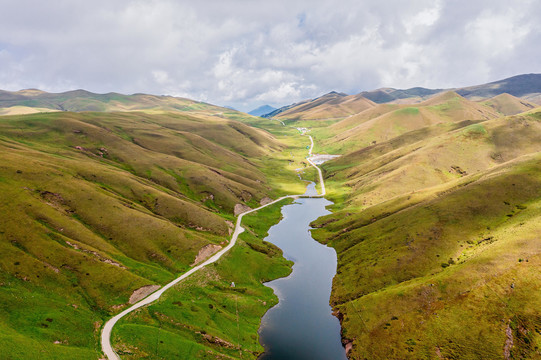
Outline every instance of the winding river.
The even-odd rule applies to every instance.
[[[266,351],[259,359],[264,360],[285,360],[289,359],[304,360],[330,359],[335,360],[347,359],[341,343],[339,320],[331,314],[332,310],[329,304],[332,280],[336,272],[337,259],[335,250],[313,240],[309,231],[311,221],[330,212],[324,208],[332,203],[324,198],[303,198],[296,200],[293,204],[282,207],[283,219],[269,230],[269,235],[265,240],[276,245],[282,249],[286,258],[294,262],[293,270],[290,276],[265,283],[272,288],[279,298],[279,304],[268,311],[263,318],[260,330],[260,340]],[[311,183],[308,188],[306,195],[316,195],[315,184]]]
[[[337,360],[346,359],[345,352],[340,343],[340,326],[338,320],[331,315],[331,309],[328,303],[331,289],[332,279],[336,271],[336,254],[333,250],[314,241],[309,234],[309,223],[321,216],[329,213],[324,207],[332,203],[323,198],[326,193],[322,172],[318,165],[327,160],[314,157],[313,161],[309,156],[306,161],[317,170],[321,191],[318,195],[314,183],[309,185],[304,197],[299,199],[299,195],[287,195],[254,209],[239,214],[232,237],[228,245],[205,261],[191,269],[140,301],[111,318],[104,325],[101,332],[101,344],[103,352],[109,360],[121,360],[111,345],[111,335],[114,325],[124,316],[159,299],[163,293],[181,281],[204,267],[217,261],[235,245],[238,237],[245,230],[241,225],[243,216],[288,198],[298,200],[293,204],[282,207],[284,219],[270,230],[267,239],[282,248],[285,257],[295,262],[292,273],[289,277],[267,283],[278,295],[280,302],[264,316],[260,330],[261,338],[266,350],[261,359],[330,359]],[[313,138],[308,134],[311,144],[308,153],[311,157],[314,145]]]

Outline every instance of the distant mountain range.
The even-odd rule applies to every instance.
[[[494,97],[503,94],[509,94],[535,104],[541,104],[541,74],[525,74],[485,84],[461,88],[447,89],[430,89],[419,87],[407,89],[382,88],[370,91],[364,91],[356,95],[349,95],[333,91],[320,97],[285,106],[260,116],[267,117],[276,117],[282,119],[299,119],[303,120],[326,119],[349,116],[358,113],[368,106],[370,102],[378,104],[386,103],[405,104],[419,103],[441,93],[452,91],[470,100],[477,101]]]
[[[60,93],[50,93],[35,89],[27,89],[14,92],[0,90],[0,114],[7,115],[52,111],[71,111],[75,112],[90,111],[110,112],[119,111],[173,112],[198,111],[221,113],[230,109],[188,99],[170,96],[162,96],[143,94],[124,95],[117,93],[97,94],[83,90],[77,90]]]
[[[374,105],[372,101],[360,95],[348,95],[344,93],[339,93],[334,91],[317,98],[301,102],[283,107],[263,116],[264,117],[273,117],[277,116],[284,119],[297,119],[312,120],[344,117],[364,110]]]
[[[269,105],[263,105],[253,110],[248,112],[248,114],[255,116],[261,116],[272,112],[277,109]]]
[[[356,95],[350,95],[333,91],[322,96],[281,107],[277,109],[269,105],[263,105],[249,112],[250,115],[268,118],[274,117],[284,120],[315,120],[343,118],[360,112],[377,104],[387,103],[400,104],[410,104],[419,103],[441,93],[453,91],[469,100],[478,101],[491,98],[503,94],[508,94],[530,103],[541,104],[541,74],[525,74],[485,84],[453,89],[430,89],[419,87],[407,89],[382,88],[370,91],[364,91]],[[112,112],[120,111],[171,112],[198,111],[217,114],[237,111],[228,107],[222,107],[178,97],[141,94],[125,95],[117,93],[97,94],[83,90],[77,90],[60,93],[50,93],[35,89],[27,89],[14,92],[0,90],[0,115],[10,115],[41,112],[60,111],[71,111],[75,112],[90,111]]]
[[[525,74],[485,84],[467,87],[450,89],[429,89],[418,87],[404,90],[389,88],[384,88],[371,91],[360,92],[361,95],[377,103],[382,103],[391,102],[403,99],[422,100],[441,92],[452,90],[462,96],[471,100],[479,100],[496,96],[505,93],[518,97],[523,97],[527,100],[537,102],[541,101],[541,74]]]

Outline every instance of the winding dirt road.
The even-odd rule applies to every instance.
[[[123,317],[137,309],[147,305],[159,299],[164,292],[192,274],[204,267],[215,262],[232,248],[236,243],[238,236],[245,230],[241,225],[243,216],[271,205],[288,198],[296,199],[301,198],[316,198],[325,196],[326,192],[321,169],[317,166],[307,157],[307,161],[318,171],[321,188],[321,193],[318,195],[289,195],[281,197],[269,203],[254,209],[245,212],[239,215],[236,222],[235,230],[228,245],[204,262],[194,267],[179,277],[164,286],[160,289],[118,314],[106,322],[102,330],[101,337],[102,350],[109,360],[120,360],[120,358],[113,349],[111,343],[111,333],[115,324]],[[311,143],[309,151],[309,156],[311,156],[314,145],[313,138],[309,135]]]

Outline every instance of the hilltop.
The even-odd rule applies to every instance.
[[[504,93],[488,99],[483,102],[484,105],[487,105],[493,108],[500,113],[504,115],[513,115],[525,112],[535,108],[540,106],[539,105],[516,97],[507,93]]]
[[[396,102],[400,102],[400,100],[408,100],[408,102],[416,102],[424,100],[440,92],[444,91],[444,89],[428,89],[420,87],[406,89],[405,90],[390,88],[383,88],[370,91],[364,91],[358,94],[379,104],[383,103]]]
[[[259,107],[248,112],[248,114],[255,116],[263,116],[277,110],[277,109],[271,106],[267,105],[263,105]]]
[[[457,93],[470,99],[477,100],[485,98],[493,97],[497,95],[505,93],[531,101],[538,101],[541,94],[541,74],[524,74],[515,76],[505,79],[485,84],[456,89]]]
[[[359,94],[377,103],[387,103],[391,102],[400,103],[411,103],[420,102],[442,92],[453,91],[466,98],[474,101],[493,97],[506,93],[541,105],[541,74],[524,74],[485,84],[459,88],[439,89],[430,89],[418,87],[403,90],[391,88],[384,88],[371,91],[362,92]]]
[[[322,139],[322,144],[328,151],[341,153],[345,151],[350,151],[355,148],[364,147],[380,143],[409,132],[435,125],[446,126],[453,126],[453,124],[468,120],[483,120],[500,117],[500,114],[488,106],[467,100],[454,92],[447,92],[438,95],[424,102],[414,105],[395,105],[381,104],[335,123],[328,128],[317,132],[317,136]]]

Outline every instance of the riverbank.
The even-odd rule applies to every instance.
[[[266,283],[279,296],[279,304],[268,311],[263,318],[260,330],[261,341],[265,348],[265,353],[258,359],[263,360],[314,360],[339,359],[346,360],[345,350],[342,345],[340,334],[340,324],[337,318],[332,315],[332,309],[329,304],[333,278],[336,273],[337,256],[335,250],[317,242],[310,235],[310,222],[322,216],[330,213],[326,208],[331,202],[322,198],[303,198],[296,200],[293,204],[282,207],[283,220],[269,230],[269,235],[265,240],[278,246],[283,252],[286,259],[294,261],[293,270],[289,276]],[[313,182],[307,190],[307,194],[316,192]]]

